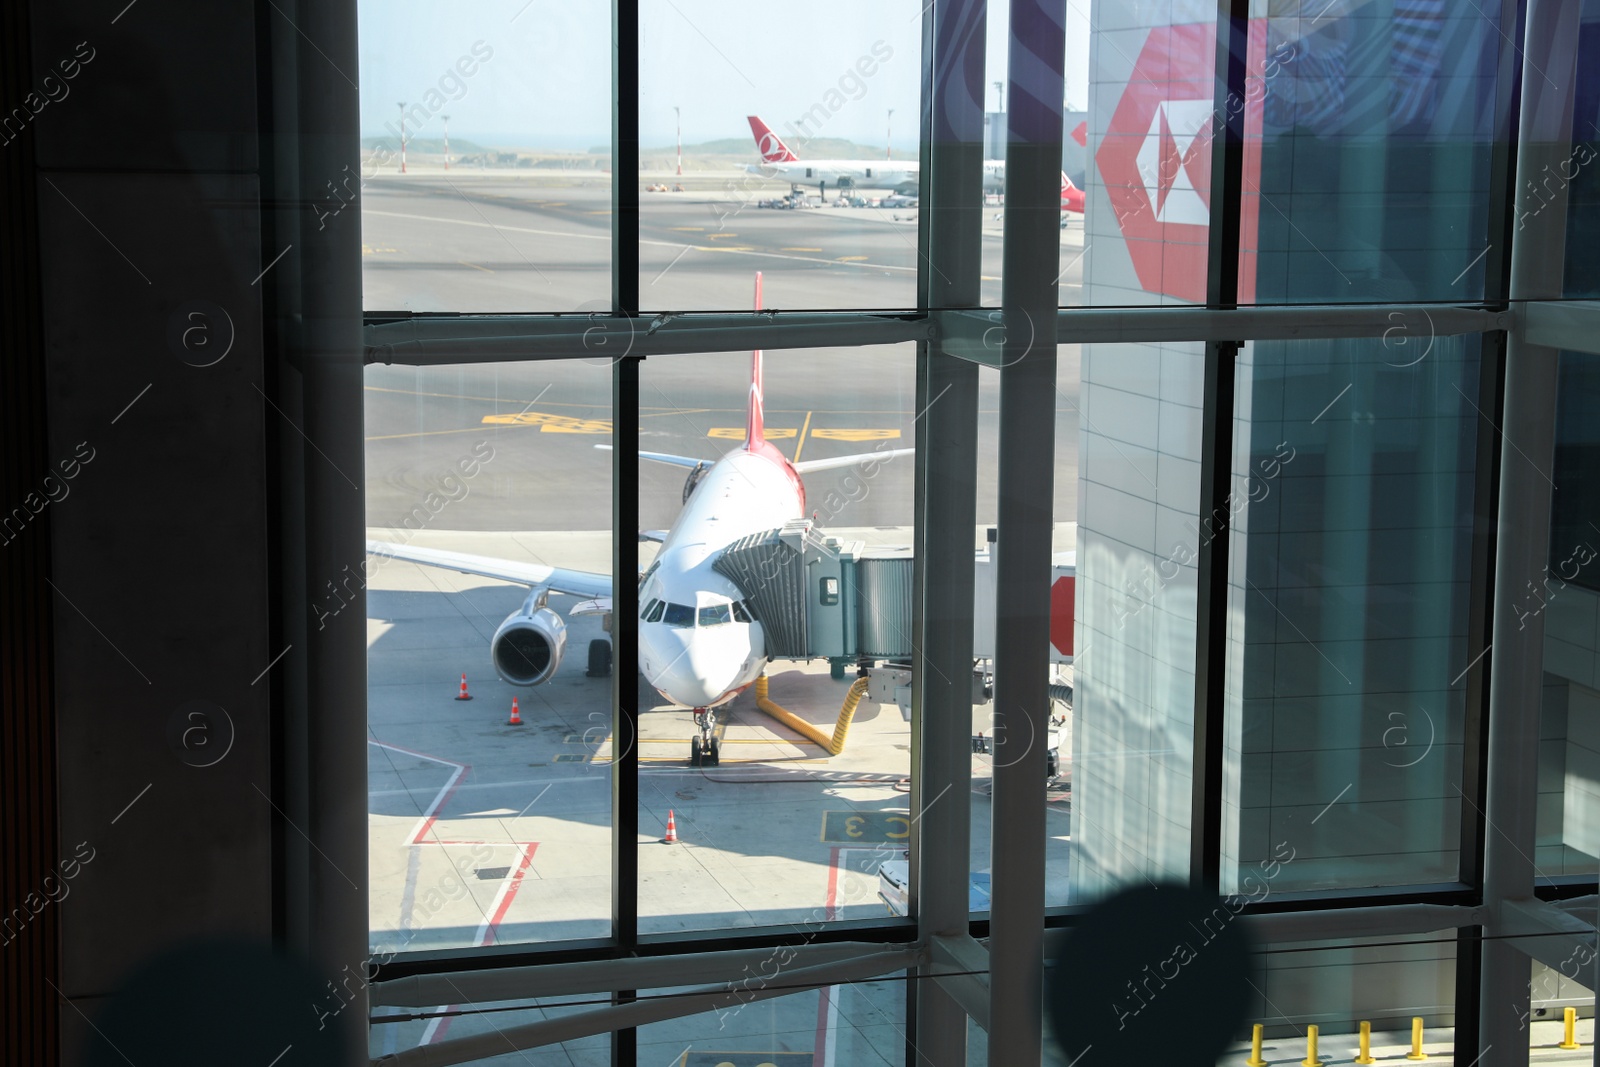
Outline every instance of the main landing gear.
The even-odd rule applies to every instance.
[[[691,741],[690,765],[695,767],[704,766],[715,766],[719,764],[720,748],[718,739],[714,735],[715,713],[713,708],[693,708],[694,722],[699,731],[699,736]]]

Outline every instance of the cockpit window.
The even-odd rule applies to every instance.
[[[649,622],[656,622],[661,618],[664,607],[664,602],[657,600],[652,600],[648,607],[644,617],[644,621]]]
[[[647,620],[650,613],[658,602],[654,599],[646,602],[641,610],[640,615],[641,619]]]
[[[752,623],[754,620],[746,605],[741,601],[734,601],[732,605],[732,612],[734,621],[745,623]]]
[[[699,625],[703,627],[723,624],[732,622],[731,605],[727,604],[703,606],[699,608]]]
[[[665,606],[664,620],[667,625],[688,628],[692,628],[695,624],[695,609],[681,604],[669,603]]]

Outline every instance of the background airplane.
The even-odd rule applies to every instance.
[[[794,186],[816,182],[824,195],[829,184],[836,189],[888,189],[915,197],[919,189],[919,163],[876,160],[800,159],[759,116],[750,115],[748,119],[761,157],[761,163],[748,165],[746,171],[769,178],[787,179]],[[983,164],[983,187],[986,193],[1004,191],[1005,165],[1004,160],[986,160]],[[1084,210],[1084,192],[1076,187],[1063,171],[1061,191],[1061,210],[1082,214]]]
[[[640,458],[688,469],[684,506],[670,529],[656,537],[662,546],[639,580],[639,670],[665,699],[693,709],[700,736],[694,743],[691,761],[716,763],[715,710],[751,685],[769,664],[761,626],[738,586],[713,568],[722,551],[742,537],[775,529],[806,514],[803,473],[910,455],[913,449],[888,450],[793,463],[764,437],[763,352],[753,351],[744,442],[716,460],[642,451]],[[566,622],[547,602],[552,593],[584,598],[567,615],[612,614],[612,576],[447,551],[368,541],[368,553],[526,585],[531,589],[523,605],[504,620],[491,638],[491,657],[499,677],[512,685],[533,686],[547,682],[557,671],[566,646]],[[755,280],[756,310],[761,308],[761,274]]]

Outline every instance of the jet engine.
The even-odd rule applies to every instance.
[[[567,631],[566,624],[559,614],[544,605],[547,590],[535,590],[521,608],[511,614],[500,624],[491,641],[491,654],[497,673],[508,683],[521,686],[535,686],[548,681],[558,669],[566,645]]]

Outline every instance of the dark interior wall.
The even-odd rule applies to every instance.
[[[273,936],[269,717],[272,685],[268,582],[268,408],[263,395],[262,267],[255,8],[242,0],[168,8],[119,1],[89,5],[32,4],[31,71],[43,104],[22,133],[33,150],[48,432],[43,448],[49,518],[60,811],[53,846],[61,861],[78,860],[55,911],[60,927],[60,1024],[69,1063],[92,1015],[150,955],[197,937],[238,934],[265,942]]]

